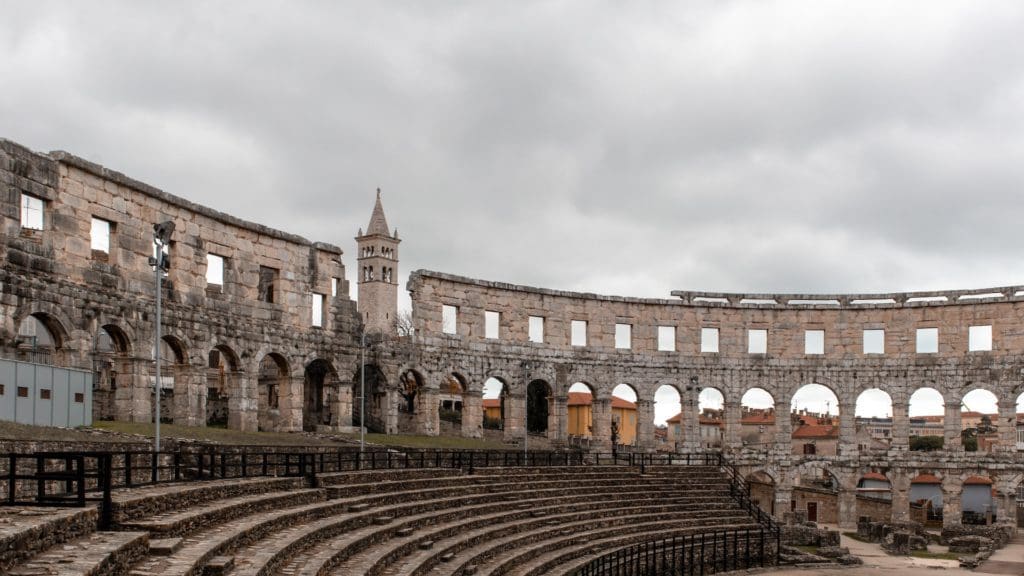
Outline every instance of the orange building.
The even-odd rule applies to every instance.
[[[591,394],[586,392],[569,392],[567,400],[568,424],[568,434],[583,437],[592,437],[593,418],[592,403],[593,399]],[[619,444],[629,445],[635,443],[637,424],[637,407],[634,403],[613,395],[611,403],[612,419],[618,423]]]

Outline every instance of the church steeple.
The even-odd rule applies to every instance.
[[[382,205],[380,189],[378,187],[375,205],[365,234],[360,230],[356,239],[358,252],[358,307],[367,331],[380,332],[391,334],[395,332],[395,319],[397,311],[398,257],[397,247],[400,242],[396,230],[393,234],[389,229]]]

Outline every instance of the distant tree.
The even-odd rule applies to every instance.
[[[942,449],[944,444],[944,438],[940,436],[915,436],[910,438],[910,450],[915,451],[932,451]]]
[[[413,336],[415,331],[411,310],[402,310],[397,313],[394,321],[396,334],[397,333],[398,337],[406,337]]]
[[[979,425],[977,428],[977,432],[981,434],[993,433],[996,432],[996,427],[993,425],[991,417],[988,415],[982,415],[980,421]]]
[[[967,428],[962,431],[961,435],[963,448],[968,452],[976,452],[978,449],[978,439],[977,437],[979,429],[975,428]]]

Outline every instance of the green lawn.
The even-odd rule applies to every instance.
[[[186,440],[202,441],[233,445],[298,446],[326,446],[348,444],[343,442],[323,439],[304,434],[279,433],[275,432],[244,432],[215,427],[193,427],[168,424],[161,424],[161,439],[172,438]],[[153,423],[134,423],[114,421],[93,422],[95,428],[126,434],[144,436],[151,439],[156,432]]]
[[[920,550],[911,551],[911,556],[919,558],[930,559],[953,560],[958,560],[960,556],[959,554],[947,552],[932,552]]]
[[[371,433],[366,435],[367,444],[412,448],[474,449],[509,449],[512,447],[501,442],[477,439],[444,436],[392,435]],[[359,441],[359,433],[353,434],[338,435],[351,440]]]

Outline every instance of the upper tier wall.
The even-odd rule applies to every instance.
[[[966,291],[849,295],[750,295],[676,291],[677,300],[630,298],[536,288],[473,279],[423,270],[410,275],[415,327],[421,337],[457,338],[468,341],[495,342],[485,338],[484,311],[500,312],[499,342],[566,351],[582,349],[570,344],[570,325],[573,320],[587,321],[587,349],[608,353],[732,357],[768,357],[786,359],[893,357],[915,359],[1007,356],[1024,354],[1024,288],[1016,287]],[[969,326],[992,326],[992,351],[968,351]],[[938,353],[917,353],[918,328],[938,328]],[[865,355],[863,330],[884,330],[884,353]],[[824,354],[805,354],[805,330],[824,330]],[[767,353],[751,354],[748,350],[748,331],[752,329],[767,330]],[[442,333],[442,305],[458,307],[457,336]],[[719,352],[701,352],[701,328],[719,329]],[[675,327],[675,351],[658,351],[658,326]],[[529,316],[544,317],[544,343],[529,343]],[[615,324],[631,325],[630,349],[616,349]]]

